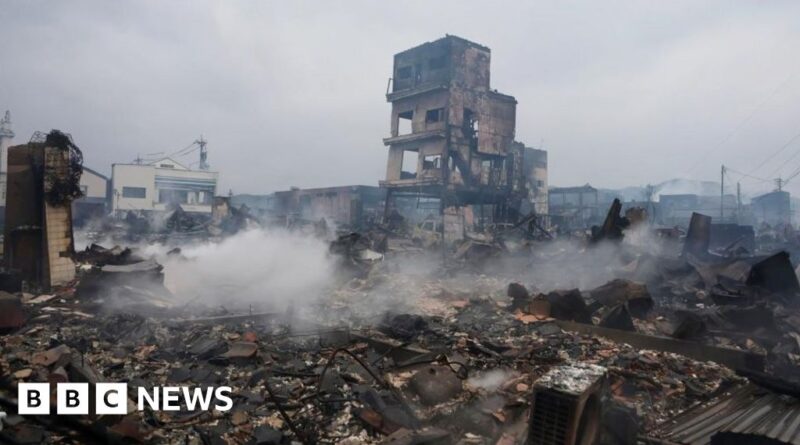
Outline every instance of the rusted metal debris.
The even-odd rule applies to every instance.
[[[733,369],[744,369],[761,370],[765,369],[765,356],[756,353],[735,349],[710,346],[695,342],[682,341],[665,337],[645,335],[614,329],[566,321],[557,321],[558,325],[565,329],[585,334],[598,335],[639,348],[655,350],[680,354],[700,360],[710,360],[728,366]]]
[[[733,388],[714,398],[667,421],[652,432],[649,436],[677,444],[694,445],[714,445],[718,444],[741,445],[760,443],[788,444],[795,445],[800,444],[800,400],[795,397],[784,395],[755,384],[751,383]]]

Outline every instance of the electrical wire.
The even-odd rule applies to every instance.
[[[200,148],[195,146],[197,141],[194,141],[185,147],[165,155],[164,157],[182,157],[195,151]],[[165,152],[159,152],[163,154]],[[161,159],[163,158],[158,158]]]
[[[745,117],[739,124],[713,147],[705,152],[703,156],[686,172],[691,173],[708,158],[708,156],[715,152],[731,139],[734,135],[750,122],[755,115],[782,89],[795,77],[795,74],[791,74],[781,83],[760,103],[754,108],[752,112]],[[753,173],[756,171],[752,171],[749,173]]]
[[[785,168],[787,164],[793,160],[799,155],[800,155],[800,148],[797,149],[792,155],[783,162],[781,163],[779,167],[774,170],[769,176],[771,177],[774,176]]]
[[[772,181],[771,179],[767,179],[752,175],[745,173],[735,169],[733,169],[725,165],[725,169],[726,173],[731,172],[735,173],[739,175],[740,175],[739,180],[741,180],[741,178],[745,177],[756,180],[759,182],[768,182]]]
[[[781,181],[782,186],[786,185],[791,179],[793,179],[800,174],[800,167],[799,167],[785,179]]]
[[[771,155],[756,167],[748,173],[753,174],[760,169],[764,165],[784,150],[799,138],[800,138],[800,132],[793,136],[790,140],[780,147],[776,152]]]

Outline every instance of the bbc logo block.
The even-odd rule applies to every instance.
[[[123,415],[128,414],[127,393],[127,384],[123,383],[97,383],[95,386],[96,390],[95,397],[96,414],[107,415]]]
[[[18,413],[21,415],[31,415],[50,414],[50,405],[49,401],[50,393],[50,383],[18,383]]]
[[[87,383],[57,383],[55,389],[56,415],[90,415],[90,406],[95,405],[93,414],[104,415],[127,415],[129,410],[128,388],[126,383],[97,383],[92,387]],[[138,387],[136,409],[142,411],[148,408],[155,411],[177,411],[185,407],[189,410],[209,410],[228,411],[234,406],[230,395],[232,390],[229,386],[195,388],[185,387],[156,387],[150,388]],[[51,385],[47,383],[18,383],[18,414],[23,415],[51,415]]]
[[[91,396],[89,383],[57,383],[56,388],[56,413],[60,415],[88,415],[91,403]],[[50,397],[50,383],[18,383],[18,414],[23,415],[49,415],[51,410]],[[95,413],[101,415],[128,414],[127,395],[127,385],[123,383],[96,383],[94,394]]]

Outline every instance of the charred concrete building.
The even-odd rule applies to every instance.
[[[28,144],[10,147],[8,151],[8,190],[5,215],[4,240],[4,258],[7,269],[18,272],[23,280],[45,288],[66,283],[75,277],[75,267],[71,257],[74,253],[71,202],[81,196],[79,181],[82,171],[82,154],[68,135],[55,130],[46,135],[37,132]]]
[[[527,199],[523,202],[522,213],[528,213],[531,209],[538,215],[547,215],[549,211],[548,161],[547,150],[526,147],[520,142],[514,142],[515,148],[523,147],[523,171],[527,193]]]
[[[492,90],[490,84],[490,48],[455,36],[447,36],[394,55],[394,68],[386,96],[391,105],[391,135],[383,141],[389,148],[386,179],[380,183],[387,191],[386,214],[395,209],[395,199],[399,197],[431,197],[440,199],[442,212],[447,208],[459,209],[469,205],[490,206],[495,219],[513,218],[518,212],[520,203],[526,196],[523,168],[524,144],[514,145],[516,101],[514,97]]]

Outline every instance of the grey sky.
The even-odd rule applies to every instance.
[[[721,162],[747,174],[800,132],[800,1],[543,2],[431,1],[393,2],[361,1],[271,2],[139,1],[0,1],[0,109],[11,109],[18,143],[26,141],[35,130],[61,129],[70,133],[86,155],[86,165],[109,174],[111,162],[129,162],[139,154],[180,151],[202,133],[209,142],[211,168],[221,172],[221,192],[265,192],[296,187],[376,183],[384,175],[386,151],[380,139],[389,133],[389,108],[384,95],[394,53],[450,33],[484,44],[492,49],[492,87],[518,98],[517,140],[549,150],[551,184],[617,187],[659,182],[674,177],[717,179]],[[770,178],[800,169],[800,138],[752,175]],[[745,177],[741,184],[748,193],[768,190],[772,185]],[[789,189],[800,192],[800,176]]]

